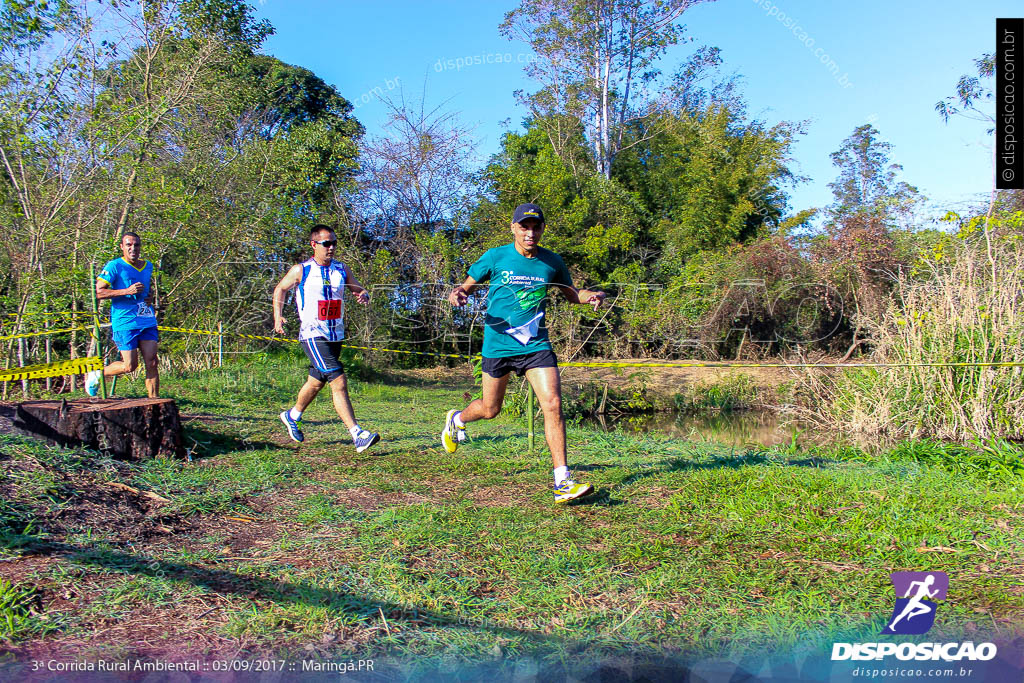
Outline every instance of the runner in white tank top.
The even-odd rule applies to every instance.
[[[326,383],[330,384],[335,409],[349,430],[358,453],[380,441],[379,435],[362,429],[356,421],[347,390],[347,381],[340,358],[344,333],[344,292],[346,288],[354,294],[358,303],[369,304],[369,294],[342,262],[333,259],[338,239],[329,226],[317,225],[311,229],[310,241],[314,254],[312,258],[291,268],[275,288],[273,299],[275,333],[284,334],[284,301],[288,292],[294,289],[297,312],[300,320],[300,343],[310,362],[308,379],[299,392],[295,407],[280,414],[280,418],[286,427],[290,438],[298,442],[304,441],[301,425],[302,414]]]
[[[300,280],[295,289],[295,301],[300,322],[300,340],[322,337],[329,341],[339,341],[344,339],[344,293],[348,272],[343,263],[332,259],[328,265],[321,265],[312,258],[300,264],[301,272]]]

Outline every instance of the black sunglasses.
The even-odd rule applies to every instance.
[[[326,248],[334,247],[337,243],[337,239],[333,240],[327,240],[313,241],[314,244],[318,244]]]

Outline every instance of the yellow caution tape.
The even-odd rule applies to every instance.
[[[926,363],[773,363],[675,362],[659,363],[637,362],[611,362],[569,362],[559,363],[559,367],[576,367],[695,368],[872,368],[895,367],[1024,367],[1023,362],[948,362]],[[377,351],[391,353],[428,356],[466,360],[479,358],[480,354],[472,356],[465,355],[403,350],[375,347],[341,344],[342,348]],[[299,339],[244,334],[224,331],[223,335],[230,335],[248,339],[297,343]],[[158,330],[218,336],[222,333],[216,331],[187,328],[159,326]]]
[[[8,317],[21,318],[25,317],[48,316],[69,316],[73,317],[82,316],[92,316],[92,313],[85,311],[58,311],[54,312],[44,311],[39,311],[35,312],[27,312],[22,314],[12,313],[4,314]]]
[[[161,325],[156,328],[160,331],[177,332],[195,334],[199,334],[215,336],[219,336],[221,333],[215,330],[210,330],[165,326]],[[254,335],[225,331],[223,335],[237,336],[243,338],[256,340],[277,341],[299,343],[298,339],[278,337]]]
[[[676,363],[614,362],[559,362],[560,367],[648,367],[671,368],[873,368],[896,367],[1024,367],[1024,362],[933,362],[911,363],[753,363],[724,363],[720,362]]]
[[[479,356],[468,356],[457,354],[444,354],[440,353],[402,350],[342,344],[340,347],[361,350],[370,350],[401,354],[424,355],[436,357],[460,359],[472,359]],[[225,331],[223,334],[247,339],[297,343],[300,339],[255,335]],[[221,335],[219,331],[177,327],[158,326],[158,331],[176,332],[217,336]]]
[[[101,369],[104,365],[99,357],[85,357],[69,360],[46,364],[27,366],[5,370],[0,370],[0,381],[13,381],[25,379],[34,379],[74,374],[83,374],[90,371]]]
[[[442,353],[402,350],[373,347],[346,345],[342,344],[342,348],[347,348],[363,350],[370,350],[393,353],[416,355],[423,355],[444,358],[471,360],[480,357],[480,353],[474,356],[470,356],[459,354],[444,354]]]
[[[650,368],[834,368],[939,367],[1024,367],[1024,362],[931,362],[909,363],[744,363],[709,362],[607,362],[560,362],[559,367]],[[299,343],[299,339],[232,332],[169,326],[157,326],[159,331],[215,336],[228,335],[251,340]],[[479,358],[481,354],[471,355],[416,351],[354,345],[341,344],[342,348],[465,360],[472,360]],[[0,341],[89,329],[87,326],[19,334],[0,337]],[[108,323],[100,327],[110,327]]]

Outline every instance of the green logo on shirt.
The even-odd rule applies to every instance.
[[[504,270],[500,272],[500,285],[508,286],[512,292],[518,304],[521,311],[535,310],[545,298],[547,288],[544,278],[533,275],[517,275],[511,270]]]

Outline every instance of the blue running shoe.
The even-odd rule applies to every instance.
[[[286,427],[289,435],[292,440],[300,443],[304,441],[304,436],[300,428],[301,426],[301,418],[297,420],[293,420],[290,416],[290,411],[286,410],[280,414],[280,418]]]
[[[362,452],[371,446],[379,442],[380,438],[379,434],[375,433],[371,433],[365,430],[362,430],[357,437],[354,438],[354,443],[357,453],[361,453]]]

